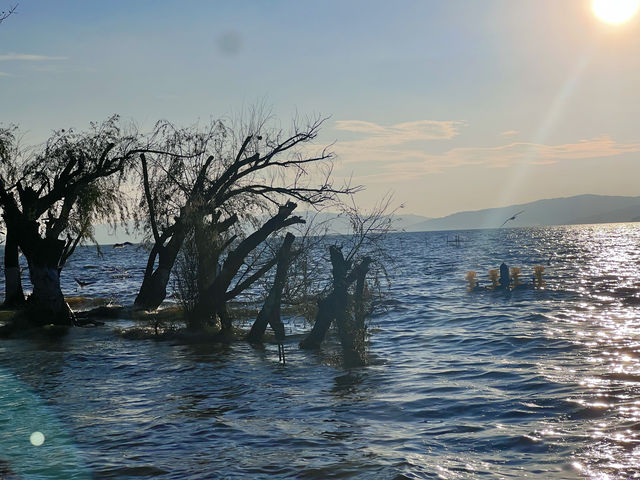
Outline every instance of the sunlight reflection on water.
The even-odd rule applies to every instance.
[[[447,232],[391,235],[387,241],[400,260],[392,275],[388,310],[373,320],[376,330],[371,343],[372,365],[361,369],[343,369],[329,347],[319,353],[300,352],[296,347],[302,323],[289,322],[286,368],[279,364],[273,344],[257,351],[241,343],[225,347],[175,345],[165,342],[115,339],[109,328],[75,331],[60,340],[13,340],[0,343],[0,372],[4,389],[0,394],[1,443],[0,460],[19,473],[34,467],[16,450],[1,449],[21,438],[29,448],[38,449],[36,463],[49,463],[57,438],[62,439],[68,462],[85,460],[94,478],[338,478],[594,478],[640,478],[640,231],[638,224],[462,231],[460,247],[446,244]],[[133,249],[105,250],[106,259],[99,259],[91,249],[80,249],[63,275],[66,294],[117,297],[125,303],[133,301],[145,262],[144,253]],[[489,283],[487,271],[503,262],[522,268],[522,279],[530,285],[535,264],[545,266],[546,289],[525,288],[511,292],[466,291],[465,274],[474,269],[481,287]],[[37,412],[33,423],[18,425],[13,407]],[[29,435],[40,430],[47,438],[39,448],[29,445]],[[96,281],[78,293],[72,277]],[[62,433],[52,436],[50,422]]]

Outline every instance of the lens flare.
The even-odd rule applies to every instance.
[[[35,446],[40,446],[44,443],[45,439],[45,438],[44,434],[38,431],[31,433],[30,439],[30,443]]]
[[[603,21],[614,24],[619,24],[627,21],[636,14],[637,11],[640,6],[640,0],[593,0],[592,6],[594,14]]]

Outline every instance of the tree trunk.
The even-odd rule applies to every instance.
[[[60,287],[60,274],[58,269],[40,265],[33,265],[29,267],[31,281],[34,287],[33,292],[29,297],[27,303],[27,310],[29,314],[29,318],[36,324],[45,325],[49,324],[73,326],[74,322],[72,313],[66,303]]]
[[[170,275],[170,269],[160,265],[151,275],[144,277],[140,290],[134,302],[134,307],[147,310],[154,310],[163,302],[166,297],[166,287],[167,287]],[[163,257],[161,253],[159,257]]]
[[[343,315],[336,315],[336,321],[340,340],[343,350],[344,358],[347,363],[353,365],[362,365],[366,364],[366,332],[364,304],[364,298],[365,277],[368,272],[371,259],[367,256],[360,264],[355,267],[348,276],[355,279],[356,285],[352,299],[347,299],[347,305]]]
[[[197,222],[194,229],[196,253],[198,257],[197,268],[197,287],[200,294],[206,292],[213,282],[218,272],[219,250],[217,234],[211,226]]]
[[[305,339],[298,346],[303,349],[311,349],[318,348],[323,341],[334,319],[338,328],[338,334],[348,363],[363,363],[366,328],[364,324],[365,316],[363,301],[365,278],[372,260],[368,257],[363,258],[362,262],[349,271],[352,263],[345,260],[342,253],[338,247],[331,246],[329,250],[332,265],[333,289],[328,296],[318,301],[318,312],[312,329]],[[356,286],[353,298],[349,295],[348,288],[356,281]]]
[[[18,242],[12,229],[7,228],[6,240],[4,257],[5,271],[5,299],[3,305],[6,308],[14,308],[23,305],[25,301],[21,280],[21,274],[19,262]]]
[[[318,310],[313,328],[307,336],[298,346],[303,349],[311,349],[318,348],[323,341],[329,328],[334,319],[342,318],[346,313],[348,305],[348,292],[347,273],[350,267],[351,263],[345,260],[341,250],[335,246],[330,246],[329,250],[332,266],[333,284],[333,288],[330,294],[326,297],[318,301]]]
[[[166,246],[161,246],[155,245],[151,252],[144,278],[138,294],[134,302],[136,308],[147,310],[153,310],[159,307],[166,297],[166,291],[172,269],[185,238],[185,233],[183,229],[179,229],[174,234],[169,241]],[[158,266],[154,271],[153,269],[156,254],[158,257]]]
[[[246,339],[252,343],[260,343],[266,330],[267,324],[270,324],[276,335],[276,340],[280,343],[285,339],[284,326],[281,320],[281,305],[282,293],[285,283],[291,256],[291,246],[296,236],[288,232],[277,254],[277,269],[273,284],[263,306],[256,319]]]
[[[327,332],[336,316],[334,308],[334,295],[332,291],[327,297],[323,298],[318,301],[318,309],[312,330],[309,333],[299,344],[299,348],[304,349],[314,349],[319,348],[325,337]]]
[[[61,290],[60,281],[61,264],[65,249],[65,242],[54,237],[48,237],[42,238],[39,232],[40,224],[36,221],[28,220],[21,215],[17,208],[5,209],[4,216],[8,231],[13,231],[18,246],[27,259],[33,291],[26,302],[26,312],[28,320],[37,325],[45,325],[50,324],[70,326],[74,325],[74,315],[65,301]]]
[[[74,325],[74,317],[63,296],[60,284],[60,277],[61,267],[59,263],[63,253],[65,242],[61,240],[50,238],[42,238],[38,235],[31,235],[25,238],[21,248],[28,260],[30,279],[33,286],[33,291],[26,302],[28,318],[34,323],[40,325],[50,324],[72,326]]]
[[[240,242],[227,256],[220,271],[204,295],[200,295],[195,311],[198,316],[203,319],[215,318],[216,314],[220,319],[223,330],[230,330],[232,325],[227,306],[227,302],[249,287],[265,273],[267,268],[257,271],[261,275],[252,275],[248,281],[243,282],[240,286],[236,285],[230,292],[229,289],[231,283],[243,264],[246,258],[256,247],[267,239],[272,233],[297,223],[304,223],[304,220],[297,216],[289,217],[297,204],[289,202],[285,205],[279,207],[278,213],[257,230]],[[270,268],[276,263],[268,263],[266,267]]]

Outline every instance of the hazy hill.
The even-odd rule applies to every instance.
[[[132,223],[129,226],[129,234],[124,227],[120,227],[115,231],[107,225],[95,225],[95,237],[99,244],[106,245],[128,241],[135,243],[141,242],[143,237],[139,232],[135,232]],[[321,212],[321,213],[307,211],[305,212],[293,213],[301,216],[309,221],[312,220],[317,224],[321,222],[325,223],[330,233],[341,234],[349,232],[350,230],[348,219],[336,213]],[[399,231],[407,230],[407,227],[421,223],[430,219],[427,217],[411,214],[404,215],[399,214],[394,217],[393,224],[394,230]]]
[[[326,224],[331,233],[346,233],[350,231],[349,219],[336,213],[324,212],[319,213],[311,212],[302,212],[298,214],[309,221],[312,219],[314,223],[318,224],[322,223]],[[393,219],[393,229],[397,231],[415,231],[408,228],[413,225],[417,225],[429,220],[431,218],[413,214],[396,214]]]
[[[460,212],[443,217],[420,222],[407,227],[407,231],[448,230],[490,228],[499,228],[505,220],[518,212],[523,211],[516,219],[506,223],[505,227],[594,223],[629,222],[640,221],[640,197],[607,196],[597,195],[581,195],[564,198],[546,199],[528,203],[499,208]]]
[[[523,211],[516,219],[508,222],[505,227],[548,225],[578,224],[622,222],[640,222],[640,197],[581,195],[572,197],[549,199],[499,208],[460,212],[440,218],[431,219],[417,215],[399,213],[394,219],[394,230],[402,231],[459,230],[464,229],[499,228],[505,220],[518,212]],[[300,212],[299,215],[309,219],[316,215],[314,222],[326,222],[331,233],[345,233],[349,231],[349,224],[346,218],[335,213],[322,212],[317,215],[312,212]],[[107,244],[126,241],[139,242],[140,234],[129,235],[121,227],[114,236],[109,228],[99,224],[96,228],[96,236],[100,244]]]

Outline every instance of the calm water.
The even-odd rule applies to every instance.
[[[112,329],[127,324],[119,321],[97,329],[76,329],[62,339],[13,340],[0,342],[0,478],[122,479],[133,478],[190,479],[215,478],[567,478],[640,478],[640,224],[458,232],[463,239],[459,247],[446,245],[447,232],[389,235],[389,246],[399,255],[387,311],[374,319],[370,367],[346,370],[337,363],[330,347],[317,354],[297,350],[302,323],[289,321],[288,365],[279,364],[275,345],[259,351],[239,342],[228,347],[199,347],[117,338]],[[116,301],[131,304],[141,278],[145,254],[134,249],[108,249],[100,260],[91,249],[81,250],[63,274],[67,295],[111,296]],[[529,283],[534,265],[545,265],[546,291],[527,289],[511,292],[466,292],[465,271],[475,270],[484,285],[488,268],[497,268],[501,261],[520,268]],[[97,282],[77,294],[73,276]],[[42,446],[30,445],[29,436],[39,430],[47,438]]]

